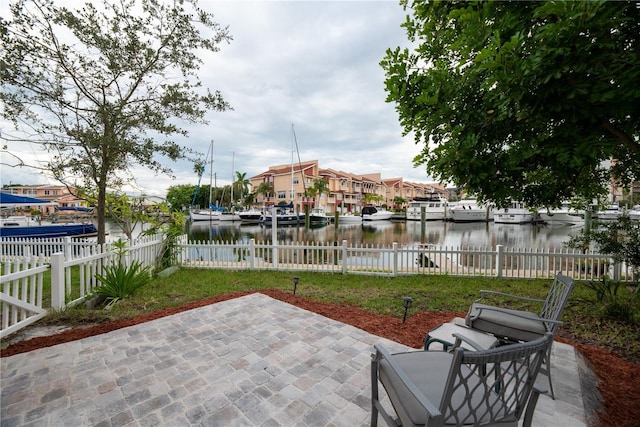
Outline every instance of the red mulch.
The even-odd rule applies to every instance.
[[[599,414],[599,422],[595,427],[615,426],[640,427],[640,365],[626,361],[608,350],[593,346],[579,344],[557,337],[558,340],[573,345],[586,357],[599,380],[599,390],[603,399],[603,406]],[[464,313],[438,312],[419,312],[408,317],[404,323],[396,317],[373,314],[352,306],[331,304],[312,300],[275,290],[259,291],[274,298],[333,319],[359,328],[376,335],[390,339],[415,348],[421,348],[427,331]],[[253,293],[255,291],[244,291],[205,299],[178,307],[165,309],[127,319],[68,330],[51,336],[39,337],[15,343],[0,351],[0,356],[4,357],[83,338],[138,324],[180,312]]]

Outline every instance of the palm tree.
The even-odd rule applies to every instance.
[[[371,193],[366,193],[363,198],[365,205],[373,204],[375,202],[381,202],[384,200],[383,196],[378,195]]]
[[[402,209],[404,204],[407,202],[406,199],[403,198],[399,196],[396,196],[393,201],[394,205],[395,205],[396,209]]]
[[[329,189],[327,181],[326,181],[322,179],[316,179],[314,182],[313,186],[308,189],[307,192],[308,195],[313,198],[314,202],[314,207],[315,205],[315,197],[320,195],[324,193],[328,193]]]
[[[266,196],[264,197],[269,197],[273,190],[273,188],[272,183],[268,182],[264,182],[260,184],[255,193],[258,194],[263,194]]]
[[[237,187],[240,191],[240,195],[239,199],[242,200],[245,193],[248,192],[249,187],[250,183],[246,176],[247,175],[244,171],[243,173],[237,171],[235,172],[236,176],[236,182],[235,180],[236,189]]]

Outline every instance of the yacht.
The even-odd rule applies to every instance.
[[[423,207],[425,212],[425,220],[429,221],[434,220],[448,220],[449,216],[448,201],[444,198],[439,197],[435,198],[415,198],[411,201],[410,201],[406,211],[406,219],[409,220],[422,221],[422,213]]]
[[[620,208],[618,203],[613,203],[609,205],[604,209],[597,211],[594,216],[600,221],[614,221],[618,219],[623,214],[623,210]]]
[[[237,214],[240,218],[240,219],[243,224],[258,224],[262,215],[262,212],[258,210],[254,209],[248,209],[250,210],[238,212]]]
[[[541,221],[548,224],[577,224],[584,223],[584,212],[570,207],[569,202],[563,202],[559,208],[553,209],[542,209],[538,210],[538,215]]]
[[[312,208],[309,214],[309,224],[312,225],[324,225],[328,224],[329,220],[323,208]]]
[[[494,217],[493,209],[491,206],[487,205],[478,204],[476,199],[463,199],[454,206],[450,208],[450,213],[451,219],[455,222],[486,222],[493,221]]]
[[[494,223],[515,224],[533,223],[533,214],[522,202],[514,201],[506,208],[502,208],[494,210]]]
[[[393,213],[381,207],[366,206],[362,210],[362,221],[368,221],[389,220],[393,217]]]

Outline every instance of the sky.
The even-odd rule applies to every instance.
[[[213,14],[216,22],[228,27],[233,40],[220,46],[221,51],[204,55],[200,76],[204,86],[221,91],[222,95],[233,107],[233,111],[207,113],[208,125],[189,126],[190,136],[176,141],[205,154],[213,140],[213,170],[217,186],[228,184],[236,171],[251,177],[267,170],[269,166],[291,163],[293,127],[298,150],[294,157],[303,161],[318,160],[320,168],[330,168],[356,174],[380,173],[383,179],[401,177],[410,182],[432,182],[423,167],[413,168],[412,158],[422,150],[410,136],[403,137],[394,103],[385,103],[384,72],[379,64],[388,48],[408,45],[406,34],[400,26],[407,14],[396,0],[370,1],[234,1],[200,0],[200,7]],[[176,179],[155,174],[141,166],[134,170],[138,185],[126,189],[128,193],[164,196],[171,185],[197,184],[192,162],[165,160],[173,170]],[[1,165],[0,184],[58,184],[53,179],[27,168],[13,168]],[[48,154],[34,144],[22,142],[9,144],[9,151],[29,161],[46,159]],[[10,124],[0,122],[2,133],[13,132]],[[6,2],[2,2],[0,13],[6,15]],[[69,0],[67,6],[81,5],[79,1]]]

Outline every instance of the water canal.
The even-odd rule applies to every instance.
[[[488,247],[493,248],[497,245],[519,248],[560,249],[571,236],[580,232],[584,226],[531,224],[459,223],[436,221],[429,221],[425,223],[423,235],[420,221],[375,221],[361,225],[349,224],[342,224],[336,227],[332,224],[319,228],[307,229],[303,226],[293,227],[278,227],[277,232],[277,240],[281,242],[340,242],[346,239],[349,245],[390,245],[396,242],[401,246],[412,245],[422,243],[453,247]],[[258,242],[272,241],[272,228],[259,225],[243,225],[239,223],[215,222],[196,222],[186,224],[186,231],[192,241],[210,241],[242,242],[254,239]]]

